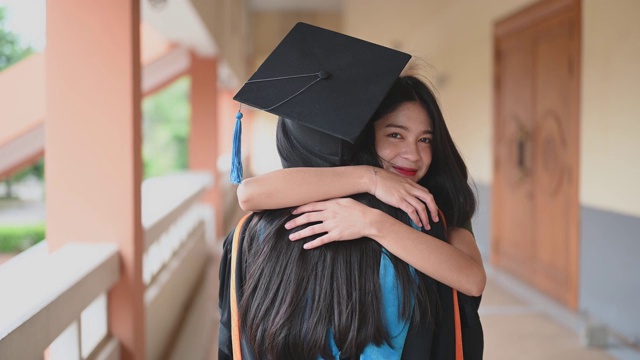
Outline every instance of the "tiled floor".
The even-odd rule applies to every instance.
[[[480,312],[485,334],[485,359],[494,360],[523,360],[556,359],[597,360],[614,359],[605,351],[598,349],[592,349],[581,346],[579,336],[574,330],[558,321],[551,318],[533,304],[525,302],[513,295],[501,284],[497,282],[490,276],[483,298]]]

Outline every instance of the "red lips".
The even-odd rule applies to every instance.
[[[393,169],[400,174],[407,177],[412,177],[416,175],[417,171],[417,169],[411,168],[406,168],[397,166],[393,166]]]

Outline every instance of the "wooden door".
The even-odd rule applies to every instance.
[[[493,215],[492,224],[492,262],[528,282],[572,309],[577,309],[579,238],[578,159],[579,141],[579,81],[580,3],[576,0],[540,2],[495,25],[495,101]]]

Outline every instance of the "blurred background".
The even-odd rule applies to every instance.
[[[491,278],[483,303],[485,328],[497,329],[487,340],[487,358],[510,358],[529,345],[513,340],[513,354],[499,340],[520,330],[519,339],[532,335],[522,324],[527,321],[552,343],[546,321],[553,316],[572,334],[568,341],[580,355],[558,352],[529,358],[589,358],[596,355],[640,358],[640,313],[636,305],[640,292],[640,192],[637,188],[640,126],[640,2],[635,0],[421,0],[384,1],[380,0],[155,0],[121,1],[116,4],[63,0],[0,0],[0,284],[3,294],[0,305],[8,313],[0,317],[0,353],[28,359],[28,351],[52,357],[71,358],[63,349],[76,338],[79,358],[89,358],[116,348],[121,358],[207,357],[215,337],[217,272],[222,240],[243,213],[236,205],[235,188],[228,181],[233,126],[238,105],[231,97],[297,21],[307,22],[413,54],[408,71],[422,75],[437,93],[448,127],[467,164],[480,203],[472,226]],[[247,110],[243,122],[243,151],[245,178],[280,168],[275,146],[276,118],[266,113]],[[39,321],[34,313],[59,313],[53,299],[66,293],[78,303],[54,324]],[[81,319],[92,305],[103,320],[92,341],[82,346],[88,327]],[[29,351],[24,325],[36,320],[30,331],[46,326],[53,328]],[[51,272],[55,289],[44,290],[39,274]],[[62,264],[75,264],[71,273],[85,274],[72,282],[67,272],[57,273]],[[99,290],[86,284],[96,270],[102,275]],[[32,291],[25,302],[24,286]],[[541,299],[532,305],[521,299]],[[94,259],[78,265],[77,258]],[[115,248],[95,247],[107,243]]]

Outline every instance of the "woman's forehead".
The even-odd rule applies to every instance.
[[[385,128],[398,128],[406,131],[427,132],[433,131],[432,122],[428,114],[421,104],[416,101],[402,103],[393,111],[380,118],[375,124],[376,131]]]

